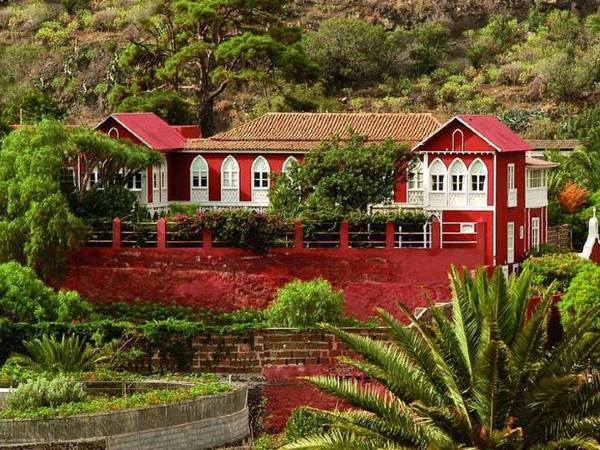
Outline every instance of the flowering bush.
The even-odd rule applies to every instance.
[[[568,213],[576,213],[587,203],[590,196],[590,192],[576,183],[567,183],[558,196],[558,200],[562,208]]]

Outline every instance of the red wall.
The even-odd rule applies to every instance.
[[[496,265],[502,265],[506,263],[507,253],[507,226],[508,222],[514,222],[515,226],[515,262],[521,261],[524,257],[525,240],[528,233],[524,233],[523,239],[520,238],[520,227],[525,225],[525,152],[510,152],[508,153],[498,153],[496,157],[497,192],[496,201]],[[507,181],[508,164],[515,163],[515,185],[517,189],[517,207],[508,207]]]
[[[452,149],[452,135],[454,131],[458,129],[462,131],[464,135],[464,151],[495,151],[495,149],[488,143],[468,128],[461,123],[455,122],[454,124],[450,124],[437,135],[430,139],[422,149],[426,151],[444,151]],[[455,150],[460,151],[461,141],[459,134],[457,134],[455,142]]]
[[[258,254],[242,249],[127,249],[93,248],[85,247],[73,256],[68,263],[62,287],[79,291],[84,297],[96,302],[111,301],[132,301],[136,298],[155,301],[227,311],[243,308],[264,308],[272,301],[278,287],[296,278],[307,280],[321,276],[331,281],[334,286],[345,291],[347,312],[361,319],[368,319],[378,305],[396,312],[396,302],[401,301],[412,307],[425,306],[424,291],[435,301],[443,301],[449,298],[447,275],[451,263],[472,268],[484,264],[483,254],[475,248],[435,249],[275,249],[265,254]]]

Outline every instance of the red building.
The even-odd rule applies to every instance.
[[[304,155],[333,135],[344,141],[353,132],[363,136],[370,143],[382,142],[388,139],[407,144],[419,155],[419,162],[410,167],[406,178],[398,182],[393,201],[397,207],[424,209],[441,222],[442,247],[463,246],[477,231],[477,227],[485,226],[487,238],[486,261],[494,265],[509,265],[520,262],[528,251],[546,241],[546,212],[547,204],[546,171],[554,165],[539,159],[527,158],[525,154],[533,148],[493,116],[459,115],[442,125],[430,114],[312,113],[271,113],[209,138],[200,138],[197,126],[171,126],[152,113],[120,113],[111,115],[98,125],[97,129],[117,138],[123,138],[165,153],[166,160],[163,166],[149,168],[134,180],[130,188],[138,193],[139,200],[153,210],[165,208],[171,203],[192,203],[202,207],[267,207],[271,172],[284,172],[295,162],[302,162]]]

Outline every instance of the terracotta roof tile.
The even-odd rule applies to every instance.
[[[529,166],[537,167],[542,168],[550,168],[557,167],[560,165],[557,163],[537,158],[526,157],[526,165]]]
[[[368,142],[379,142],[389,139],[408,144],[416,143],[439,127],[440,123],[433,115],[426,113],[413,114],[377,113],[270,113],[210,138],[189,140],[185,148],[189,150],[274,150],[307,151],[318,146],[320,142],[336,135],[343,140],[349,138],[351,131],[365,137]]]
[[[527,139],[528,144],[535,149],[542,150],[549,150],[553,149],[564,150],[571,150],[579,146],[581,143],[579,140],[575,139]]]

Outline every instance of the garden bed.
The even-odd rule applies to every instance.
[[[132,444],[138,449],[186,448],[195,449],[211,448],[240,440],[249,434],[247,399],[247,388],[240,386],[232,386],[221,383],[213,385],[166,381],[112,381],[108,382],[86,382],[88,390],[104,393],[131,392],[129,396],[90,400],[83,405],[69,404],[53,408],[42,408],[0,420],[0,444],[23,444],[47,442],[64,442],[102,438],[106,440],[108,449],[131,448]]]

